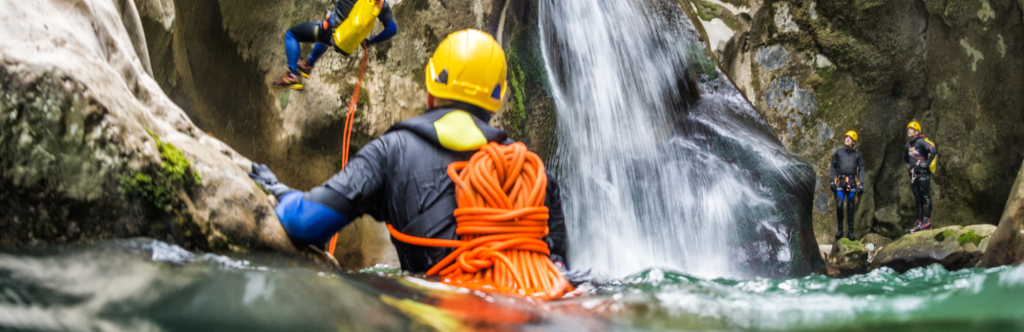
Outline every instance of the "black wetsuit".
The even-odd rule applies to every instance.
[[[930,178],[932,174],[929,167],[937,155],[937,147],[928,139],[923,135],[918,135],[907,144],[904,151],[904,159],[907,170],[911,177],[911,188],[915,196],[917,208],[917,220],[922,221],[929,220],[932,204],[930,197]]]
[[[850,148],[837,149],[834,154],[831,163],[830,174],[830,178],[835,186],[837,207],[837,218],[838,230],[837,237],[842,237],[843,229],[844,210],[846,210],[847,228],[847,233],[850,238],[854,238],[853,237],[855,202],[855,196],[859,190],[865,185],[864,176],[864,161],[859,152]]]
[[[439,141],[434,123],[443,116],[459,109],[435,109],[418,117],[395,124],[383,135],[364,146],[349,162],[344,169],[320,186],[303,195],[302,200],[321,204],[351,220],[365,213],[390,224],[398,231],[410,236],[438,239],[458,239],[454,211],[457,207],[454,184],[445,170],[452,162],[469,160],[476,151],[455,151],[445,148]],[[561,203],[559,186],[549,171],[545,204],[549,209],[549,235],[543,239],[550,247],[553,262],[563,262],[567,251],[567,235]],[[446,256],[453,248],[424,247],[412,245],[393,239],[403,270],[418,272],[426,271]],[[483,120],[488,114],[485,110],[466,104],[459,108],[473,115],[473,120],[488,141],[511,144],[506,132],[490,126]]]

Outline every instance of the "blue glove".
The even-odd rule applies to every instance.
[[[248,174],[257,184],[261,185],[264,189],[269,191],[279,199],[285,194],[291,192],[296,191],[279,182],[275,174],[265,165],[253,162],[252,171]]]

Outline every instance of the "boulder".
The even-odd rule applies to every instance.
[[[869,250],[859,241],[854,241],[844,238],[842,238],[833,243],[831,252],[828,261],[830,267],[837,269],[840,276],[847,276],[867,272],[869,266],[868,261],[868,254]]]
[[[1011,264],[1021,264],[1024,260],[1024,167],[1022,167],[1015,182],[997,229],[986,244],[986,250],[983,259],[983,266],[990,267]]]
[[[1024,75],[1008,74],[1024,72],[1024,25],[1020,0],[958,1],[871,1],[735,0],[723,5],[694,1],[704,22],[735,5],[750,15],[748,19],[731,20],[729,15],[720,16],[736,33],[726,44],[720,59],[724,70],[766,119],[787,148],[813,164],[820,183],[827,184],[832,151],[841,147],[844,132],[855,129],[859,134],[858,148],[865,160],[867,185],[854,216],[856,234],[874,232],[893,239],[903,235],[916,221],[915,203],[900,154],[907,141],[905,126],[911,119],[921,123],[927,136],[939,146],[938,170],[932,181],[933,223],[937,226],[998,223],[1024,152],[1018,142],[1024,141],[1024,88]],[[814,222],[817,239],[828,239],[835,231],[835,204],[827,185],[816,187]]]
[[[976,267],[980,262],[983,252],[980,248],[985,240],[995,232],[996,226],[984,224],[967,226],[950,226],[942,228],[921,231],[907,235],[881,248],[873,258],[871,264],[871,268],[889,267],[901,273],[913,268],[922,267],[937,263],[941,264],[948,270],[956,270],[964,268]]]
[[[247,177],[251,162],[221,141],[200,130],[161,90],[138,55],[141,32],[134,6],[99,0],[83,0],[70,5],[65,1],[42,0],[2,2],[0,11],[0,197],[0,247],[8,249],[53,242],[75,242],[118,237],[146,236],[200,250],[225,251],[264,248],[297,253],[274,215],[272,199]]]

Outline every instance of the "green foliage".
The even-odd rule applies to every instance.
[[[145,171],[131,175],[123,175],[119,182],[123,194],[134,195],[146,199],[165,211],[169,211],[174,198],[173,194],[178,188],[182,188],[188,185],[202,185],[201,175],[192,168],[190,162],[173,144],[163,142],[154,134],[147,130],[148,134],[154,139],[160,153],[161,163],[159,169]]]
[[[865,251],[861,249],[863,246],[861,242],[857,241],[850,240],[847,238],[841,238],[839,241],[840,244],[844,246],[849,251],[854,252],[856,252]]]
[[[510,72],[509,78],[510,92],[512,95],[513,102],[508,108],[505,115],[508,120],[509,126],[508,131],[512,139],[521,139],[525,134],[525,92],[524,90],[525,76],[521,69],[518,56],[515,51],[510,49],[507,53]]]
[[[970,230],[958,237],[958,242],[962,245],[968,242],[973,242],[977,247],[980,243],[985,237],[977,234],[974,230]]]

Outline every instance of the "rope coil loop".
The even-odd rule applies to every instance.
[[[420,246],[457,248],[426,273],[440,276],[444,282],[462,287],[549,299],[560,297],[573,288],[550,260],[550,250],[542,238],[548,235],[548,208],[544,206],[547,184],[543,163],[535,153],[529,152],[524,144],[518,142],[504,146],[493,142],[484,146],[468,160],[449,164],[447,171],[455,184],[458,208],[454,212],[457,224],[456,232],[461,240],[444,240],[414,237],[398,232],[389,223],[388,230],[397,240]]]

